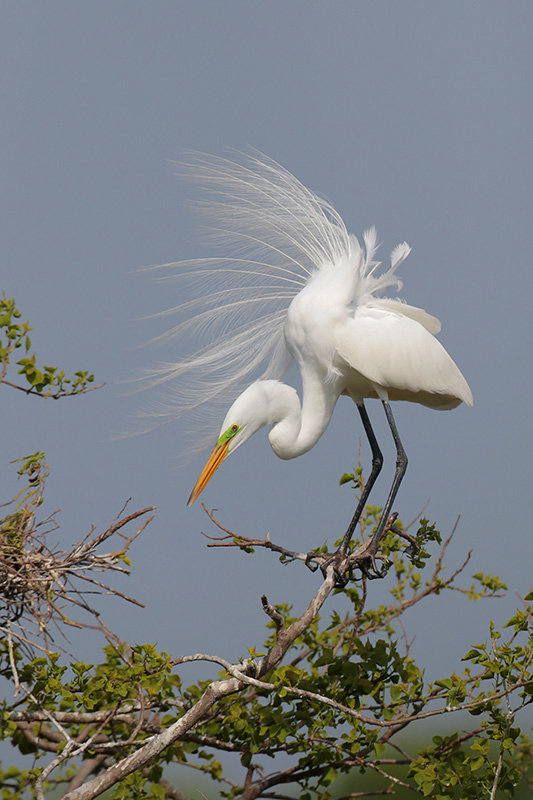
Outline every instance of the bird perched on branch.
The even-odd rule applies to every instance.
[[[207,402],[234,395],[250,380],[254,381],[235,399],[225,417],[214,448],[187,502],[193,503],[223,461],[262,427],[270,426],[268,438],[277,457],[292,459],[310,450],[325,431],[341,394],[355,402],[372,451],[372,468],[356,510],[339,550],[345,553],[365,503],[382,466],[382,456],[363,401],[373,398],[381,400],[396,447],[397,459],[394,479],[379,524],[367,550],[370,557],[375,556],[408,461],[391,412],[390,401],[406,400],[440,410],[453,409],[462,402],[472,406],[472,392],[457,366],[435,336],[441,328],[438,320],[421,309],[381,295],[384,291],[403,286],[396,272],[412,249],[404,241],[392,250],[389,269],[379,270],[381,263],[375,259],[378,243],[374,227],[363,234],[363,244],[348,232],[341,217],[329,203],[310,190],[276,162],[260,154],[251,154],[241,161],[201,155],[194,156],[189,167],[206,192],[200,208],[211,218],[215,241],[224,249],[222,258],[194,260],[177,265],[179,274],[197,282],[197,298],[173,309],[186,317],[169,335],[178,336],[198,330],[209,342],[193,356],[162,367],[154,377],[157,384],[177,377],[183,393],[166,411],[174,415]],[[290,362],[295,361],[302,378],[302,401],[294,388],[280,381]]]

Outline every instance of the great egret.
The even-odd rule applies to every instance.
[[[192,357],[162,367],[155,377],[155,383],[190,374],[198,376],[188,397],[170,404],[169,414],[178,413],[229,394],[264,368],[263,374],[237,397],[224,418],[216,444],[187,502],[192,504],[224,460],[261,428],[270,424],[269,441],[277,457],[290,460],[310,450],[326,430],[340,394],[355,401],[372,451],[372,470],[339,551],[345,553],[360,515],[384,461],[363,401],[374,397],[382,402],[397,450],[396,475],[367,554],[374,558],[408,461],[388,401],[406,400],[437,409],[451,409],[463,402],[472,406],[472,395],[464,376],[436,338],[441,323],[434,317],[399,300],[378,297],[386,288],[403,286],[395,273],[412,249],[404,241],[392,250],[390,268],[378,276],[379,262],[374,259],[378,244],[374,227],[363,234],[364,247],[347,230],[341,217],[328,202],[311,191],[281,166],[261,154],[251,154],[242,163],[212,156],[195,156],[189,166],[208,194],[201,206],[214,220],[215,238],[234,247],[222,259],[205,259],[180,263],[180,272],[201,281],[198,298],[173,309],[190,316],[170,333],[180,336],[192,327],[211,334],[212,341]],[[295,389],[279,381],[292,358],[296,362],[302,378],[302,403]],[[203,281],[214,286],[205,290]]]

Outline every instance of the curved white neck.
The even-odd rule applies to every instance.
[[[317,377],[313,376],[303,381],[303,405],[302,407],[296,390],[284,383],[265,381],[264,384],[275,384],[268,387],[268,418],[265,424],[272,423],[272,427],[269,433],[270,444],[277,456],[283,459],[292,459],[306,452],[314,446],[326,429],[334,409],[338,395],[332,388],[329,392],[327,383],[323,383]]]

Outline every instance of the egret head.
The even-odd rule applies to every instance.
[[[187,505],[192,504],[199,495],[226,457],[234,451],[258,430],[269,422],[268,413],[268,384],[274,383],[273,380],[253,383],[237,398],[227,413],[221,428],[219,438],[190,495]]]

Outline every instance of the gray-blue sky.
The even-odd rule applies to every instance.
[[[164,329],[164,320],[134,321],[179,301],[134,269],[207,253],[183,204],[192,190],[173,176],[171,163],[185,147],[221,154],[225,147],[255,147],[276,159],[313,189],[329,197],[355,235],[375,223],[385,251],[406,238],[414,251],[402,269],[404,298],[438,316],[444,324],[440,338],[466,375],[474,394],[475,408],[440,414],[418,407],[398,406],[397,419],[411,463],[396,506],[406,522],[430,499],[429,514],[447,534],[459,513],[462,517],[449,561],[455,564],[473,547],[473,569],[498,573],[522,594],[531,584],[531,546],[529,533],[531,350],[531,4],[527,2],[309,2],[94,2],[3,3],[1,12],[0,61],[2,116],[0,151],[3,289],[15,298],[35,328],[34,343],[43,362],[93,370],[106,387],[81,399],[46,403],[3,391],[2,501],[14,489],[12,459],[42,447],[52,468],[46,510],[61,507],[61,542],[78,541],[92,526],[108,525],[130,495],[133,508],[157,504],[157,518],[133,548],[134,574],[124,588],[147,604],[144,612],[109,603],[106,619],[120,634],[138,641],[156,641],[171,653],[216,652],[231,660],[261,642],[263,619],[258,596],[265,591],[272,602],[305,603],[318,578],[297,565],[282,568],[266,553],[252,559],[236,552],[207,550],[200,530],[209,528],[200,506],[184,507],[202,463],[175,469],[188,419],[143,436],[114,442],[112,435],[141,402],[139,396],[122,396],[117,379],[161,358],[172,358],[172,349],[133,349]],[[338,488],[338,476],[355,465],[361,428],[353,405],[341,400],[327,434],[307,456],[284,464],[273,455],[265,435],[258,434],[221,469],[203,497],[228,527],[245,534],[264,534],[302,551],[341,534],[355,500],[347,487]],[[468,643],[486,637],[486,621],[493,612],[501,622],[512,606],[469,607],[461,598],[447,597],[406,619],[420,656],[431,653],[432,674],[455,666]],[[388,470],[375,489],[374,503],[384,498],[395,457],[378,403],[368,406],[383,441]],[[84,644],[83,657],[95,659],[92,642]],[[384,585],[371,585],[376,597],[383,597]]]

